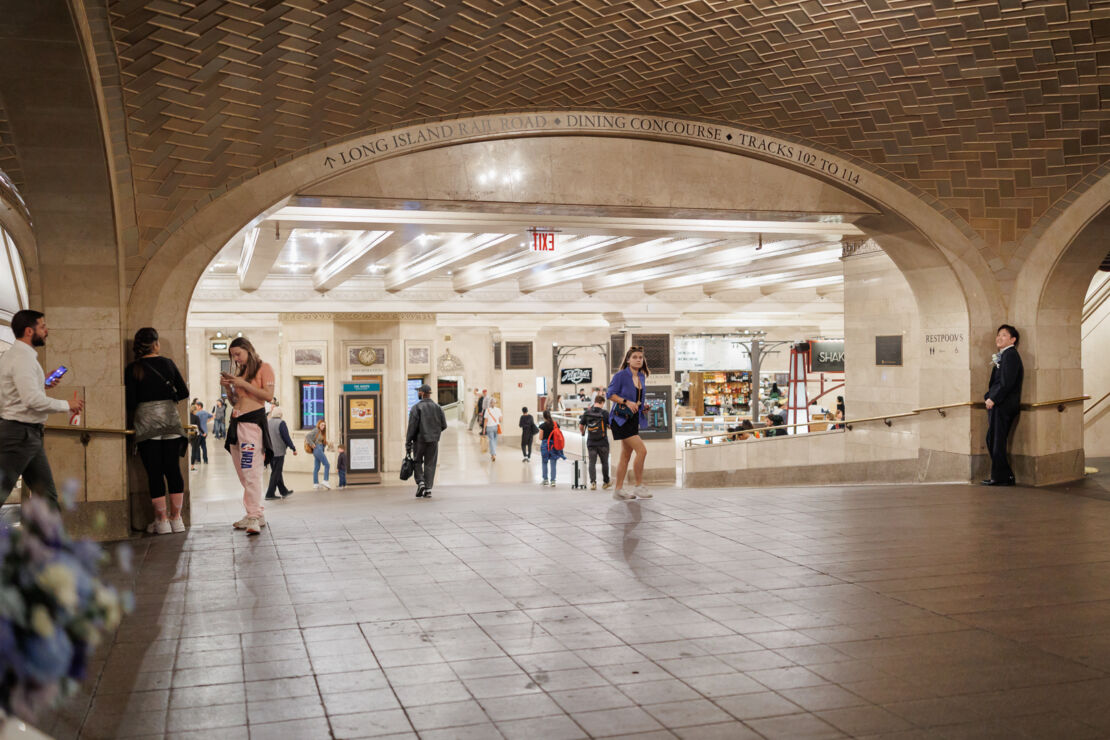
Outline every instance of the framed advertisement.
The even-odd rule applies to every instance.
[[[672,386],[648,386],[644,389],[644,402],[647,409],[648,426],[640,431],[641,438],[648,439],[672,439]]]

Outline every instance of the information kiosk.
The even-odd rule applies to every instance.
[[[342,437],[344,441],[348,458],[347,484],[377,484],[381,482],[381,457],[384,419],[381,413],[381,384],[376,382],[344,382],[340,400],[343,423]]]

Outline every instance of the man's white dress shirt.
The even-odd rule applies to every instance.
[[[0,358],[0,419],[36,424],[45,424],[49,413],[69,412],[68,401],[49,398],[45,393],[45,378],[35,350],[24,342],[17,341]]]

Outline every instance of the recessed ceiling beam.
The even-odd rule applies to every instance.
[[[325,292],[334,288],[356,275],[365,272],[369,265],[390,255],[405,245],[410,240],[398,232],[388,231],[359,232],[360,233],[349,241],[333,256],[316,270],[313,276],[314,287],[317,291]]]
[[[387,274],[385,286],[387,291],[397,292],[435,276],[439,273],[465,266],[488,257],[492,250],[510,239],[517,238],[516,234],[490,233],[461,234],[449,240],[443,245],[414,260],[397,260]]]

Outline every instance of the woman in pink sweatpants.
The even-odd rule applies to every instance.
[[[229,354],[235,366],[234,373],[221,373],[221,383],[226,389],[233,408],[224,447],[231,453],[244,492],[243,496],[245,516],[233,525],[236,529],[245,529],[248,535],[257,535],[266,524],[263,505],[263,469],[272,455],[272,446],[269,439],[265,403],[272,400],[275,381],[273,369],[268,363],[262,362],[250,342],[245,337],[238,337],[231,342]]]

